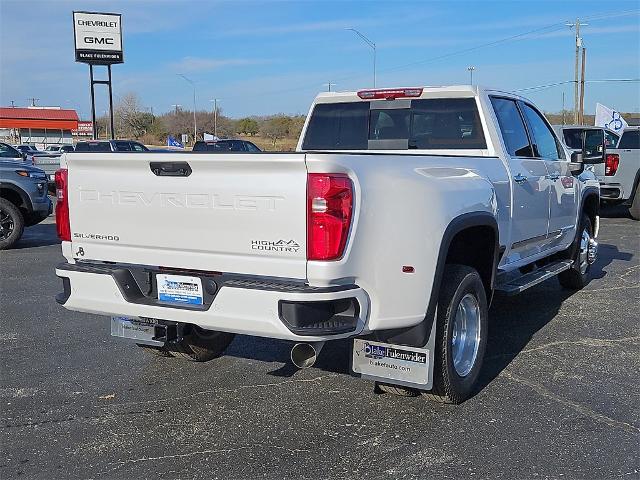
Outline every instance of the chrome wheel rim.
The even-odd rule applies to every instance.
[[[453,363],[456,373],[461,377],[467,376],[471,371],[476,361],[480,340],[480,307],[476,297],[468,292],[461,300],[458,306],[455,317],[451,339]]]
[[[581,234],[579,252],[578,258],[579,266],[579,270],[581,274],[585,274],[588,268],[589,264],[589,250],[591,238],[588,229],[585,228]]]
[[[4,240],[10,237],[15,227],[13,219],[9,214],[10,213],[0,210],[0,240]]]

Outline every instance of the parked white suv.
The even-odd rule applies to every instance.
[[[487,337],[488,306],[495,292],[513,295],[556,275],[565,288],[582,288],[597,253],[599,186],[590,164],[602,162],[604,148],[587,155],[567,152],[540,111],[529,101],[513,94],[468,86],[384,89],[320,94],[314,101],[295,153],[178,154],[70,153],[63,157],[63,169],[58,172],[56,218],[66,261],[56,269],[65,289],[56,299],[67,309],[112,316],[111,334],[128,338],[157,353],[202,361],[221,355],[236,333],[294,341],[291,358],[300,368],[312,365],[326,340],[353,338],[352,374],[374,380],[387,392],[423,392],[440,401],[459,403],[472,394],[482,363]]]

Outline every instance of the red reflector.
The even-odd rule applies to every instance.
[[[619,165],[619,154],[607,154],[605,161],[605,176],[611,176],[615,175]]]
[[[353,186],[351,180],[344,174],[319,174],[309,173],[307,184],[307,256],[309,260],[334,260],[342,256],[346,243],[352,216],[353,196]]]
[[[392,89],[363,90],[356,94],[362,99],[384,99],[391,100],[399,98],[411,98],[420,97],[423,91],[422,87],[418,88]]]
[[[414,267],[412,266],[408,266],[406,265],[402,267],[402,272],[405,273],[414,273],[415,271]]]
[[[57,201],[55,209],[57,234],[61,240],[70,242],[71,238],[69,217],[68,194],[68,169],[60,169],[55,172],[55,180]]]

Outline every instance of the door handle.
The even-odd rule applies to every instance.
[[[189,176],[192,172],[190,165],[186,162],[150,162],[150,168],[153,174],[157,176],[164,176],[185,177]]]
[[[521,184],[527,181],[527,177],[522,175],[523,174],[519,173],[513,177],[514,181],[519,184]]]
[[[553,173],[548,175],[547,174],[547,178],[553,181],[558,180],[560,178],[560,174],[556,172]]]

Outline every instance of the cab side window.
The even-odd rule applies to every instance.
[[[130,145],[129,142],[125,141],[116,141],[115,143],[116,151],[131,151]]]
[[[514,100],[496,97],[491,97],[491,102],[495,112],[505,145],[510,156],[517,157],[532,157],[533,153],[522,117]]]
[[[640,149],[640,130],[628,130],[623,133],[618,146],[619,149]]]
[[[619,138],[618,136],[610,132],[606,131],[605,131],[604,135],[605,135],[606,148],[616,148]]]
[[[0,157],[5,158],[17,158],[21,157],[21,154],[16,150],[8,145],[0,143]]]
[[[560,146],[553,132],[539,112],[526,103],[521,103],[523,112],[528,124],[534,149],[535,156],[550,160],[564,159],[564,155]]]

